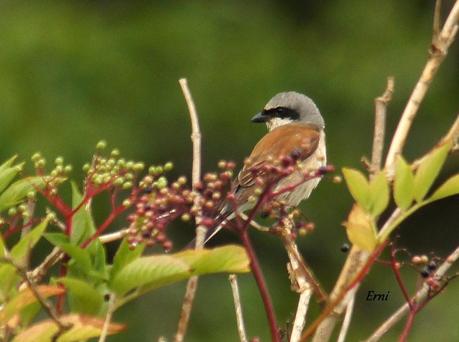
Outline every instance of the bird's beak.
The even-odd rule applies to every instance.
[[[263,123],[269,120],[269,116],[267,114],[266,116],[264,112],[260,112],[251,118],[251,122],[256,123]]]

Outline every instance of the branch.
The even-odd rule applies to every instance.
[[[345,341],[350,324],[352,317],[354,306],[355,300],[355,296],[352,296],[352,297],[350,301],[347,306],[345,316],[337,342],[345,342]]]
[[[99,338],[98,342],[105,342],[110,324],[113,314],[115,307],[114,302],[115,304],[115,298],[116,298],[115,294],[111,293],[109,296],[108,306],[106,315],[101,334]]]
[[[182,78],[179,82],[188,107],[192,129],[191,139],[193,146],[192,179],[193,189],[200,180],[201,176],[201,136],[197,111],[186,79]],[[188,280],[181,311],[176,334],[174,340],[175,342],[179,342],[183,341],[188,325],[194,299],[198,284],[198,276],[193,276]],[[199,213],[196,217],[196,241],[195,248],[198,249],[204,246],[205,237],[207,229],[203,226],[200,225],[201,217]],[[199,196],[196,196],[195,201],[196,206],[199,202]]]
[[[396,156],[402,152],[407,136],[420,105],[437,71],[447,54],[448,50],[454,39],[458,29],[459,15],[459,1],[456,1],[442,29],[436,38],[434,33],[434,40],[431,47],[429,58],[419,79],[410,97],[402,115],[391,143],[385,164],[389,173],[392,175]]]
[[[55,323],[58,327],[58,335],[64,331],[70,328],[70,324],[62,323],[57,314],[52,307],[45,298],[43,298],[37,289],[34,282],[29,276],[27,270],[21,266],[15,263],[13,259],[5,256],[1,259],[14,267],[24,280],[28,287],[47,314]]]
[[[410,307],[408,303],[406,303],[402,306],[395,312],[382,324],[378,327],[375,331],[365,342],[376,342],[380,340],[382,336],[383,336],[410,311]],[[451,267],[459,258],[459,247],[457,247],[447,258],[440,266],[433,277],[437,279],[441,279]],[[423,286],[410,301],[413,302],[421,303],[427,300],[429,295],[430,287],[425,282]]]
[[[370,168],[371,173],[373,174],[380,170],[381,166],[384,144],[387,105],[391,101],[394,88],[394,77],[388,77],[386,89],[383,94],[375,99],[375,120],[373,141],[372,154],[372,158]]]
[[[238,285],[237,280],[237,276],[233,274],[231,274],[230,276],[229,274],[229,279],[231,286],[235,308],[236,317],[239,336],[241,342],[247,342],[247,335],[246,335],[244,322],[241,303],[240,298]]]

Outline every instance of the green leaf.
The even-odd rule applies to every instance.
[[[44,180],[40,177],[29,177],[22,179],[15,182],[6,189],[0,196],[0,212],[6,209],[16,205],[22,201],[26,196],[29,192],[35,190],[35,188],[42,188],[44,185]]]
[[[19,241],[11,250],[11,256],[17,263],[22,264],[26,261],[27,256],[31,249],[32,249],[42,236],[48,224],[49,219],[45,219],[39,224],[22,237]]]
[[[429,199],[429,201],[439,200],[440,199],[451,196],[459,194],[459,174],[456,174],[443,183],[433,194]]]
[[[12,317],[21,310],[27,306],[38,301],[35,295],[29,288],[26,288],[21,291],[4,306],[0,312],[0,325],[5,323]],[[36,290],[40,293],[41,297],[45,299],[51,296],[58,295],[64,293],[64,289],[59,287],[44,285],[39,285],[41,286],[36,286]]]
[[[58,247],[72,258],[70,265],[75,268],[81,271],[86,275],[89,275],[93,269],[90,255],[89,251],[78,246],[68,242],[68,238],[65,234],[59,233],[49,233],[44,236],[49,242]]]
[[[191,276],[192,272],[190,266],[185,262],[175,258],[171,255],[158,255],[139,258],[125,266],[122,271],[117,273],[110,285],[111,289],[118,294],[122,295],[138,287],[147,286],[152,289],[178,282]]]
[[[15,289],[21,279],[17,273],[15,268],[10,264],[0,264],[0,302],[4,302],[11,296],[11,292]]]
[[[7,253],[7,249],[5,245],[4,241],[0,233],[0,257],[4,257]]]
[[[120,270],[128,264],[140,257],[144,250],[145,246],[144,244],[138,244],[135,248],[131,250],[127,239],[123,239],[123,240],[119,246],[117,251],[114,257],[113,263],[113,267],[111,269],[110,275],[110,279],[113,279]]]
[[[205,249],[197,250],[190,250],[176,254],[141,257],[129,263],[119,271],[115,275],[110,285],[111,289],[118,294],[122,295],[136,288],[140,288],[140,293],[183,280],[190,277],[190,276],[224,272],[232,273],[249,272],[249,261],[245,251],[241,246],[226,246],[210,250]]]
[[[90,256],[88,251],[77,246],[67,243],[68,244],[63,244],[59,246],[61,249],[73,259],[74,264],[71,266],[76,268],[81,270],[84,274],[89,275],[92,270],[92,265]]]
[[[0,171],[0,193],[6,188],[17,175],[21,170],[23,164],[22,164],[11,167],[4,169],[6,170]]]
[[[401,156],[398,156],[396,161],[395,170],[395,176],[393,188],[394,194],[394,199],[397,205],[400,209],[405,210],[410,207],[413,201],[414,191],[414,176],[410,166]]]
[[[429,190],[439,173],[446,159],[447,155],[452,143],[448,142],[435,149],[431,153],[427,155],[419,166],[414,179],[414,196],[417,202],[421,202]]]
[[[377,244],[377,234],[374,225],[373,219],[358,205],[354,205],[354,206],[349,215],[348,219],[345,223],[346,230],[349,240],[355,245],[362,249],[370,252],[373,251]]]
[[[69,243],[69,239],[67,235],[63,233],[46,233],[43,235],[46,240],[47,240],[53,245],[57,247],[59,247],[63,244],[67,244]]]
[[[104,325],[104,319],[81,315],[71,314],[72,315],[61,316],[60,319],[62,323],[71,325],[71,328],[62,334],[57,339],[53,339],[60,330],[54,321],[49,319],[37,323],[29,327],[16,336],[13,340],[13,342],[53,342],[70,342],[85,341],[100,336]],[[107,331],[108,335],[116,334],[124,330],[125,326],[117,323],[109,323]]]
[[[82,205],[80,209],[76,213],[73,217],[72,227],[73,227],[70,241],[74,244],[81,244],[94,233],[96,229],[90,210],[86,205]],[[72,206],[75,210],[75,208],[80,205],[83,200],[83,196],[80,192],[77,185],[73,182],[71,182],[72,192]]]
[[[374,217],[378,216],[385,210],[389,203],[389,187],[387,179],[384,170],[374,175],[370,183],[369,188],[369,211]]]
[[[12,166],[16,159],[17,159],[17,154],[9,159],[1,165],[0,166],[0,173],[4,171],[6,169]]]
[[[69,294],[69,299],[70,311],[85,314],[95,315],[99,314],[101,309],[104,302],[102,294],[98,292],[95,288],[86,282],[78,279],[69,277],[59,278],[56,281],[65,285]]]
[[[240,246],[231,245],[221,247],[212,249],[192,250],[188,250],[175,254],[174,257],[184,261],[191,267],[193,274],[200,275],[217,272],[240,273],[249,272],[250,270],[249,261],[245,249]]]
[[[364,209],[369,210],[370,208],[369,197],[370,189],[368,181],[366,177],[359,171],[354,169],[348,168],[343,168],[342,171],[349,190],[352,196],[357,203]]]

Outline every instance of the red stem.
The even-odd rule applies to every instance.
[[[275,313],[273,306],[260,265],[255,252],[251,243],[247,230],[243,230],[239,234],[243,244],[248,254],[250,261],[250,266],[260,292],[268,319],[271,335],[272,341],[277,342],[281,341]]]
[[[108,227],[122,212],[126,210],[126,206],[121,205],[116,208],[110,214],[106,219],[99,227],[94,234],[81,244],[81,248],[85,248],[98,237],[105,231]]]
[[[391,253],[391,267],[394,273],[397,282],[410,309],[410,312],[414,310],[413,302],[411,301],[410,297],[401,277],[401,274],[399,269],[397,266],[397,262],[395,257],[395,253],[396,253],[394,248],[392,248]]]
[[[410,310],[405,326],[402,333],[399,338],[399,342],[406,342],[409,334],[413,326],[415,316],[417,312],[418,311],[414,308],[415,309]]]

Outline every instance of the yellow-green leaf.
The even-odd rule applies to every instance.
[[[363,210],[360,206],[356,205],[355,204],[349,215],[348,219],[345,223],[346,230],[348,238],[352,243],[362,249],[370,252],[373,251],[377,244],[377,238],[376,231],[374,227],[374,222],[370,215]]]
[[[56,282],[64,284],[68,292],[69,296],[69,303],[71,311],[83,314],[95,315],[99,314],[102,306],[104,302],[102,294],[98,292],[95,288],[88,283],[79,279],[69,277],[65,277],[56,279]]]
[[[22,264],[25,260],[27,256],[31,249],[32,249],[42,236],[48,224],[48,219],[45,219],[39,224],[22,237],[19,241],[11,250],[11,256],[17,263]]]
[[[6,188],[22,169],[22,167],[23,163],[18,165],[10,167],[5,169],[0,172],[0,193]]]
[[[191,275],[191,269],[187,263],[175,258],[171,255],[157,255],[139,258],[128,264],[114,277],[110,285],[111,289],[119,295],[123,295],[129,291],[140,287],[147,286],[152,289],[167,285],[185,279]]]
[[[414,196],[417,202],[421,202],[429,190],[439,173],[446,159],[448,152],[451,147],[451,142],[449,142],[444,144],[437,148],[427,155],[420,165],[416,173],[414,180]]]
[[[177,282],[188,278],[194,275],[201,275],[213,273],[240,273],[249,271],[249,261],[246,252],[242,247],[230,245],[209,250],[205,249],[197,250],[189,250],[175,254],[167,255],[159,255],[140,257],[130,262],[116,272],[110,283],[110,288],[120,296],[136,288],[140,288],[140,293]]]
[[[364,209],[369,210],[370,208],[369,197],[370,189],[368,181],[366,177],[359,171],[354,169],[348,168],[343,168],[342,171],[349,190],[352,196],[357,203]]]
[[[375,174],[369,185],[369,211],[373,216],[377,216],[381,214],[385,210],[389,203],[389,189],[388,182],[384,170]]]
[[[1,165],[0,166],[0,173],[4,171],[7,168],[11,167],[17,158],[17,155],[15,155],[6,161]]]
[[[35,188],[40,188],[44,186],[44,182],[42,177],[35,176],[37,177],[30,177],[18,180],[9,186],[0,196],[0,211],[11,207],[16,205],[22,201],[26,196],[29,192],[35,190]]]
[[[83,341],[100,336],[104,325],[104,319],[102,319],[81,315],[72,314],[60,317],[60,321],[64,324],[68,324],[72,327],[62,334],[55,340],[52,338],[58,333],[59,329],[56,323],[50,319],[39,322],[23,331],[13,339],[13,342],[28,342],[32,341],[37,342],[50,342],[54,341],[59,342],[72,342]],[[110,323],[106,332],[110,335],[118,333],[125,329],[125,325],[114,323]]]
[[[433,194],[429,199],[430,200],[438,200],[447,197],[459,194],[459,174],[456,174],[443,183]]]
[[[396,161],[395,172],[395,176],[393,188],[394,188],[394,199],[397,205],[400,209],[405,210],[410,207],[413,201],[414,189],[414,176],[410,166],[401,156],[398,156]]]
[[[229,245],[213,249],[189,250],[175,254],[175,257],[186,262],[191,268],[194,274],[204,275],[202,274],[214,273],[219,270],[230,273],[242,273],[250,271],[249,260],[243,247],[235,245]]]

